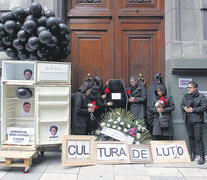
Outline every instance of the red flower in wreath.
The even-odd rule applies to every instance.
[[[164,102],[163,105],[164,107],[166,100],[163,95],[162,97],[161,95],[160,100]]]
[[[107,87],[104,91],[105,94],[109,93],[110,91]]]

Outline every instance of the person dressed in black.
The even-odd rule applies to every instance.
[[[154,93],[156,90],[158,84],[164,84],[163,79],[163,78],[162,74],[159,73],[155,75],[152,83],[149,87],[147,91],[147,101],[146,116],[146,123],[147,127],[152,135],[153,121],[153,117],[152,117],[153,115],[150,110],[150,108],[153,104],[153,101]]]
[[[152,100],[152,104],[150,108],[149,109],[153,119],[153,130],[152,134],[154,139],[157,140],[170,140],[174,132],[171,114],[175,109],[175,104],[174,104],[172,96],[171,96],[167,94],[167,90],[164,84],[158,84],[154,93],[153,99]],[[160,118],[161,117],[165,117],[168,123],[168,126],[163,128],[161,125]],[[158,101],[160,101],[161,100],[163,102],[161,106],[156,106]]]
[[[130,86],[127,91],[128,97],[129,95],[129,101],[128,99],[129,105],[129,111],[134,115],[132,116],[136,119],[144,119],[145,115],[145,109],[146,95],[146,91],[143,85],[140,84],[138,79],[137,76],[131,76],[130,79]]]
[[[183,100],[182,98],[181,108],[184,113],[183,117],[186,123],[187,130],[189,139],[190,155],[191,161],[195,161],[196,149],[196,143],[198,148],[198,152],[200,156],[198,163],[200,165],[205,163],[205,154],[204,145],[202,137],[202,125],[204,121],[204,112],[206,109],[207,104],[204,95],[198,92],[198,84],[194,81],[190,81],[192,82],[189,82],[187,87],[188,91],[188,93],[184,95]]]
[[[92,90],[92,84],[88,82],[85,82],[81,87],[79,92],[77,92],[73,95],[72,102],[72,134],[75,135],[87,135],[88,133],[88,121],[90,121],[90,113],[92,113],[94,112],[94,108],[89,106],[90,103],[91,105],[91,102],[88,97],[90,94]]]

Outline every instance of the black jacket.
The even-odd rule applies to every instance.
[[[154,96],[152,102],[152,104],[149,109],[151,114],[152,114],[153,120],[153,135],[158,136],[172,136],[174,132],[173,126],[171,113],[175,110],[175,104],[174,104],[172,96],[167,95],[167,93],[165,85],[161,84],[160,83],[157,87],[162,90],[163,94],[163,95],[166,100],[165,104],[163,108],[164,112],[162,114],[163,116],[167,116],[169,121],[169,127],[167,128],[162,129],[160,126],[159,121],[159,113],[158,113],[156,108],[155,105],[158,100],[160,100],[160,99],[155,90]]]
[[[185,107],[189,106],[193,108],[192,116],[193,120],[193,122],[204,122],[204,111],[206,110],[207,106],[207,101],[204,95],[196,91],[195,93],[191,94],[188,93],[184,95],[184,96],[181,103],[181,108],[183,112],[183,118],[186,122],[187,118],[187,114],[184,110],[184,106]]]
[[[76,92],[74,96],[72,102],[72,130],[74,126],[75,127],[81,127],[86,128],[87,126],[87,121],[89,121],[89,117],[88,107],[88,103],[90,103],[88,98],[82,93],[80,92]]]
[[[129,110],[133,115],[135,119],[144,119],[145,115],[145,111],[146,95],[146,91],[143,85],[142,85],[138,83],[136,87],[134,89],[132,86],[127,89],[131,91],[131,96],[135,98],[135,102],[129,102]]]

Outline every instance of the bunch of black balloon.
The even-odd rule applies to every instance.
[[[8,56],[15,59],[26,60],[32,60],[55,61],[63,61],[70,53],[70,48],[68,47],[70,40],[70,36],[69,38],[70,31],[66,24],[63,23],[59,18],[55,17],[55,12],[51,10],[44,11],[40,3],[36,2],[32,2],[29,7],[30,8],[25,9],[18,7],[13,8],[11,12],[7,12],[2,14],[0,18],[0,51],[4,51]]]

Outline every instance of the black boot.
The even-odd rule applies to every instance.
[[[195,152],[191,152],[190,155],[191,162],[192,161],[196,160],[195,159]]]
[[[198,164],[201,165],[205,163],[205,155],[201,155],[199,161],[198,159]]]

